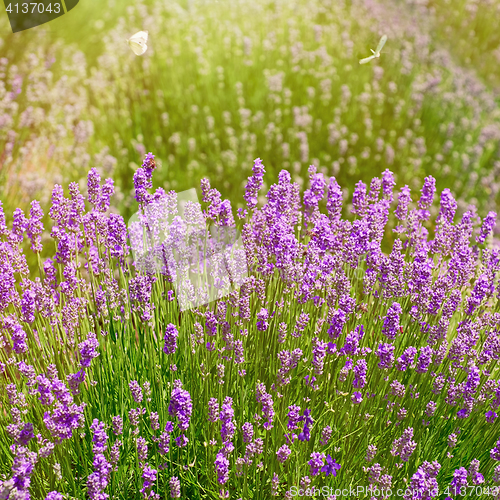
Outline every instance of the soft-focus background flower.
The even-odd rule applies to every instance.
[[[500,110],[496,96],[500,85],[500,2],[492,0],[423,1],[359,0],[265,0],[229,2],[225,0],[153,1],[110,0],[103,2],[82,2],[70,14],[26,33],[11,35],[6,16],[0,18],[0,104],[1,198],[11,211],[37,197],[45,209],[53,182],[80,181],[91,165],[105,175],[113,175],[118,193],[113,207],[125,215],[135,211],[131,204],[132,174],[146,151],[154,150],[160,167],[155,183],[169,189],[183,190],[198,185],[201,178],[208,175],[225,197],[239,189],[248,177],[254,157],[262,156],[271,175],[286,167],[300,185],[305,181],[310,163],[327,175],[334,175],[349,194],[359,178],[366,182],[389,166],[400,184],[417,188],[428,173],[436,177],[438,189],[451,188],[462,213],[470,201],[487,211],[498,201]],[[124,41],[139,29],[150,30],[149,48],[142,58],[135,56]],[[383,32],[389,37],[380,59],[359,67],[358,59],[368,54]]]

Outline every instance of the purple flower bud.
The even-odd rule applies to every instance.
[[[143,399],[143,395],[142,390],[139,384],[136,380],[133,380],[129,382],[129,387],[132,394],[132,396],[135,402],[139,404],[141,403]]]
[[[481,227],[480,234],[476,238],[476,242],[479,244],[483,244],[488,236],[492,231],[496,224],[496,218],[497,214],[491,210],[485,218]]]
[[[259,191],[263,184],[263,180],[265,169],[261,159],[257,158],[254,162],[253,171],[253,175],[248,178],[247,184],[245,190],[244,199],[246,200],[248,209],[253,210],[257,206],[258,196]]]
[[[391,340],[395,339],[399,332],[400,326],[399,322],[402,309],[399,303],[394,302],[390,307],[385,318],[383,323],[382,334]]]
[[[90,366],[92,359],[93,359],[99,356],[97,349],[99,347],[99,343],[95,334],[91,332],[89,332],[87,339],[83,342],[79,344],[79,348],[81,357],[81,361],[80,363],[82,367],[86,368]]]
[[[169,323],[166,328],[165,336],[164,338],[165,344],[163,350],[166,354],[174,354],[177,348],[178,331],[175,325],[171,323]]]
[[[356,404],[360,404],[361,403],[363,399],[362,394],[358,391],[354,391],[354,392],[351,398],[352,402]]]
[[[169,482],[170,490],[170,494],[171,498],[180,498],[181,496],[181,487],[179,479],[175,476],[174,476],[170,478]]]
[[[288,458],[290,456],[291,452],[290,448],[285,444],[283,444],[276,453],[277,457],[277,459],[280,463],[284,463]]]
[[[314,452],[310,454],[311,459],[308,463],[310,467],[310,476],[314,476],[318,475],[320,470],[323,465],[325,458],[325,453]]]

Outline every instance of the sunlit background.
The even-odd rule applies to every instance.
[[[237,207],[244,201],[236,194],[244,184],[256,157],[261,157],[268,171],[267,181],[272,183],[282,167],[292,171],[293,179],[303,185],[310,164],[328,176],[335,175],[348,197],[358,179],[367,182],[388,167],[396,174],[397,182],[418,190],[426,173],[436,177],[438,190],[449,186],[464,210],[470,201],[483,210],[494,208],[498,198],[500,115],[497,92],[500,87],[500,2],[479,0],[351,1],[316,0],[274,1],[104,1],[82,0],[74,10],[54,22],[12,35],[5,11],[0,14],[0,195],[8,219],[15,207],[26,208],[35,197],[47,208],[53,184],[79,180],[84,188],[86,172],[92,167],[114,178],[117,189],[113,209],[127,216],[136,210],[130,193],[133,173],[146,152],[153,151],[161,166],[155,175],[155,184],[178,190],[196,187],[204,175]],[[149,48],[142,58],[134,55],[125,40],[142,29],[149,30]],[[370,54],[384,32],[389,38],[380,58],[361,67],[357,60]]]

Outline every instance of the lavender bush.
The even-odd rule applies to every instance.
[[[388,169],[368,186],[359,181],[353,193],[351,214],[347,214],[340,185],[310,166],[309,187],[302,193],[287,170],[282,170],[260,204],[265,168],[257,158],[243,197],[248,204],[235,216],[242,232],[249,275],[229,296],[191,310],[179,311],[168,266],[154,274],[138,270],[131,258],[124,218],[109,211],[114,186],[109,178],[103,183],[95,169],[89,171],[86,197],[73,182],[67,192],[55,185],[50,212],[54,256],[39,262],[39,276],[29,277],[23,241],[40,257],[41,214],[35,201],[29,216],[16,209],[8,226],[0,216],[1,406],[0,497],[9,499],[132,498],[291,498],[301,490],[318,488],[332,499],[339,488],[365,488],[371,498],[388,497],[387,488],[403,488],[405,499],[458,497],[472,488],[500,499],[500,444],[497,419],[500,406],[498,280],[500,251],[490,245],[496,214],[491,211],[482,221],[473,207],[456,218],[457,203],[448,189],[442,190],[436,218],[430,215],[437,198],[434,179],[428,176],[416,197],[406,185],[395,191],[394,176]],[[205,223],[221,228],[235,223],[230,205],[206,179],[202,184]],[[151,194],[143,179],[157,167],[150,154],[134,175],[136,194],[149,194],[138,209],[145,210],[148,201],[176,195],[160,188]],[[381,251],[383,241],[393,248],[388,254]]]

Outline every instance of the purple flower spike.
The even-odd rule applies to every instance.
[[[9,232],[7,227],[6,224],[5,215],[3,211],[3,205],[1,201],[0,202],[0,235],[8,235]]]
[[[339,185],[334,177],[331,177],[329,182],[327,194],[327,209],[329,217],[333,222],[339,222],[341,215],[343,198],[342,191]]]
[[[434,197],[436,189],[435,185],[436,183],[435,179],[431,176],[425,178],[423,187],[421,191],[421,197],[418,203],[419,208],[422,210],[427,210],[430,205],[432,204]]]
[[[159,497],[156,497],[154,492],[152,489],[156,480],[157,474],[157,470],[153,469],[148,465],[146,465],[143,470],[142,478],[144,479],[143,486],[140,490],[144,498],[149,498],[153,499]]]
[[[10,333],[12,338],[13,344],[13,349],[16,353],[20,354],[28,352],[27,337],[26,333],[20,324],[19,324],[14,315],[10,315],[4,319],[4,325],[5,331]]]
[[[95,206],[98,202],[100,198],[101,189],[100,185],[101,179],[97,169],[93,168],[88,173],[87,181],[87,185],[88,201]]]
[[[42,210],[38,201],[35,200],[31,202],[30,217],[27,223],[26,232],[31,242],[31,249],[35,252],[41,252],[42,250],[41,236],[44,228],[42,220],[44,215],[43,210]]]
[[[379,368],[391,368],[394,360],[394,351],[395,347],[391,344],[385,343],[384,344],[380,344],[377,352],[377,356],[379,356],[380,360],[378,364]]]
[[[135,199],[141,204],[148,203],[153,197],[148,193],[148,189],[152,189],[152,178],[153,172],[156,167],[156,164],[154,160],[154,155],[148,152],[141,167],[135,172],[133,180],[135,189]]]
[[[288,458],[290,456],[291,452],[290,448],[285,444],[286,445],[281,446],[277,452],[276,451],[277,458],[280,463],[284,463]]]
[[[399,303],[394,302],[389,309],[383,323],[382,333],[389,339],[391,340],[395,339],[397,335],[400,331],[400,324],[399,322],[402,309]]]
[[[497,214],[491,210],[484,220],[481,228],[480,233],[476,238],[476,242],[479,244],[483,244],[488,236],[492,231],[496,224],[496,218]]]
[[[92,359],[93,359],[99,356],[99,352],[97,352],[97,348],[99,347],[99,343],[94,333],[90,332],[87,339],[83,342],[79,344],[80,353],[82,358],[80,363],[82,367],[86,368],[90,366]]]
[[[323,174],[317,173],[315,167],[311,166],[309,169],[310,177],[310,185],[311,187],[304,192],[304,196],[305,216],[306,220],[311,220],[313,214],[318,214],[318,203],[324,196],[324,192],[326,184]]]
[[[467,469],[461,467],[455,470],[453,474],[454,476],[450,484],[450,489],[454,494],[458,495],[463,488],[467,488],[468,484],[467,478],[468,474]]]
[[[177,417],[179,430],[186,431],[189,427],[190,419],[192,411],[192,403],[190,395],[188,391],[182,389],[182,384],[180,380],[176,380],[174,383],[175,386],[171,395],[171,400],[168,409],[169,414]]]
[[[129,387],[133,397],[134,401],[139,404],[141,403],[143,399],[143,395],[142,390],[138,382],[134,380],[133,380],[129,383]]]
[[[441,203],[440,212],[436,221],[438,223],[444,221],[448,224],[452,223],[457,208],[457,204],[449,189],[444,189],[441,195]]]
[[[229,466],[230,464],[228,459],[220,452],[216,455],[216,459],[214,463],[216,472],[217,472],[218,480],[219,484],[225,484],[229,479]]]
[[[257,206],[258,196],[259,191],[263,184],[263,180],[265,169],[261,159],[257,158],[254,162],[253,171],[253,175],[249,178],[246,186],[245,191],[244,197],[247,202],[247,206],[249,210],[253,210]]]
[[[411,203],[411,192],[409,187],[406,185],[400,189],[400,193],[398,197],[398,205],[394,213],[397,219],[401,221],[406,221],[408,213],[409,204]]]
[[[499,439],[496,444],[494,448],[490,450],[490,456],[493,460],[500,461],[500,439]]]
[[[396,184],[393,173],[387,168],[382,175],[382,185],[383,195],[384,199],[388,200],[389,203],[392,203],[393,199],[393,189]]]
[[[163,350],[166,354],[174,354],[177,348],[178,331],[175,325],[171,323],[169,323],[166,328],[166,330],[164,339],[165,343]]]
[[[364,215],[366,209],[366,205],[367,199],[366,201],[367,189],[366,185],[360,180],[356,185],[353,195],[352,202],[352,213],[356,214],[360,216]]]
[[[424,461],[413,476],[411,478],[409,487],[406,491],[411,494],[404,493],[404,500],[415,500],[418,498],[424,498],[429,500],[433,498],[437,497],[439,488],[436,478],[439,472],[441,465],[437,461],[431,462]]]
[[[256,401],[262,404],[262,411],[267,420],[263,425],[266,430],[270,430],[273,426],[274,411],[273,404],[273,400],[270,394],[267,393],[265,385],[259,382],[256,387]]]
[[[266,308],[262,308],[260,312],[258,313],[257,314],[257,328],[259,331],[263,331],[267,330],[269,324],[267,320],[268,320],[269,316],[268,310]]]
[[[181,487],[179,479],[175,476],[174,476],[172,477],[171,477],[169,482],[170,490],[170,494],[171,498],[180,498],[181,494]]]

